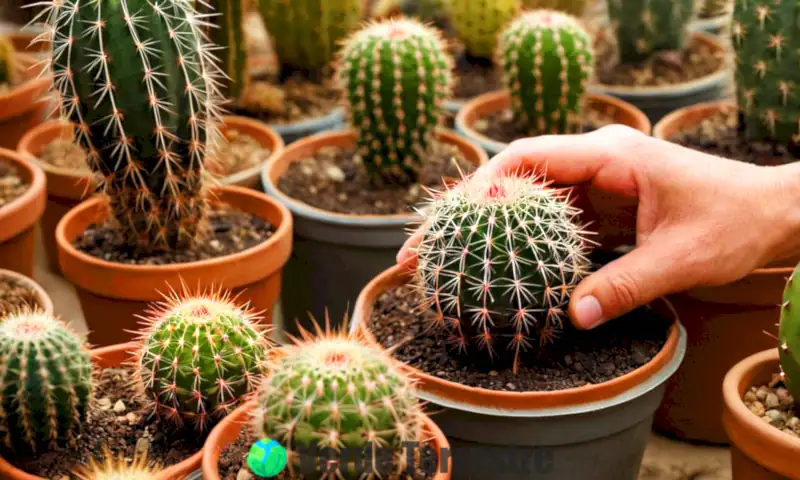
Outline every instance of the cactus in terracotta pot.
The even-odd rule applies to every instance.
[[[581,110],[584,94],[593,72],[594,58],[590,37],[575,17],[553,10],[535,10],[524,14],[510,24],[501,34],[498,52],[498,62],[502,67],[505,86],[510,91],[514,115],[517,121],[527,126],[531,135],[571,133],[579,131],[582,125]]]
[[[787,388],[795,399],[800,399],[800,263],[788,280],[785,288],[779,326],[779,352],[782,371]]]
[[[458,38],[464,46],[468,55],[479,59],[492,60],[497,44],[498,36],[508,23],[518,15],[521,9],[520,0],[449,0],[448,7],[450,20]]]
[[[608,10],[611,23],[616,35],[621,63],[634,63],[642,61],[659,51],[681,50],[687,37],[687,28],[694,12],[694,0],[608,0]]]
[[[232,99],[237,99],[242,94],[249,83],[247,45],[245,35],[245,15],[247,11],[247,6],[245,0],[222,0],[215,3],[216,12],[211,13],[211,22],[215,25],[210,30],[211,39],[214,44],[220,47],[217,54],[220,60],[220,65],[227,78],[222,81],[225,96]]]
[[[4,36],[0,36],[0,85],[5,84],[12,84],[15,79],[17,69],[15,55],[15,51],[10,39]]]
[[[588,0],[522,0],[523,6],[524,8],[533,10],[536,9],[550,9],[560,11],[571,15],[578,16],[582,15],[588,3]]]

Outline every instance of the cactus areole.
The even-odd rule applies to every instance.
[[[800,399],[800,263],[789,279],[785,288],[781,313],[779,329],[779,347],[780,361],[785,384],[792,395],[796,400]]]

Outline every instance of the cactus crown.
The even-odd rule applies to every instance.
[[[436,312],[436,327],[444,330],[455,352],[479,355],[494,362],[512,359],[515,372],[522,352],[537,345],[541,347],[559,334],[570,293],[589,270],[587,231],[577,223],[578,209],[570,205],[567,192],[550,188],[536,176],[512,175],[495,178],[473,176],[435,196],[420,212],[424,216],[423,238],[418,248],[417,283],[425,300],[425,307]]]
[[[270,343],[255,321],[255,316],[246,309],[236,305],[225,295],[201,295],[182,298],[174,294],[151,308],[146,328],[140,332],[140,344],[135,363],[138,382],[154,401],[153,410],[180,424],[189,421],[201,430],[233,409],[254,390],[263,372],[263,362]]]
[[[646,59],[655,52],[682,49],[687,33],[687,26],[694,12],[694,0],[608,0],[608,11],[612,26],[616,33],[621,63],[635,63]]]
[[[108,451],[105,451],[102,463],[97,461],[93,458],[89,458],[89,464],[75,469],[73,473],[79,480],[150,480],[155,477],[156,473],[160,471],[160,468],[149,461],[145,455],[134,457],[133,462],[129,464],[122,454],[116,457]]]
[[[590,37],[575,17],[553,10],[535,10],[524,14],[510,24],[500,36],[498,51],[498,62],[502,65],[505,83],[511,94],[513,112],[518,121],[528,126],[531,135],[573,133],[580,131],[583,123],[580,114],[583,104],[583,97],[593,72],[594,58]]]
[[[787,388],[795,399],[800,399],[800,263],[788,280],[785,288],[779,326],[779,351],[782,374]]]
[[[6,317],[0,325],[0,450],[16,453],[31,453],[42,452],[63,444],[74,445],[87,413],[93,390],[92,364],[88,350],[81,340],[61,322],[44,313],[28,309]]]
[[[518,15],[521,9],[520,0],[449,0],[448,6],[450,15],[450,20],[458,38],[464,46],[468,55],[489,60],[493,58],[496,48],[498,35],[509,22]]]
[[[15,55],[15,51],[12,43],[8,37],[0,36],[0,84],[11,84],[14,82],[17,69]]]
[[[247,87],[249,83],[248,60],[245,33],[245,16],[247,8],[245,0],[221,0],[216,3],[217,11],[213,16],[213,22],[215,27],[210,30],[212,43],[219,47],[219,63],[226,77],[223,83],[225,96],[231,99],[238,99]]]
[[[442,117],[443,103],[450,94],[452,62],[437,31],[411,19],[390,20],[369,24],[347,40],[341,52],[338,73],[339,82],[345,91],[352,118],[353,125],[357,132],[359,153],[366,167],[376,180],[407,185],[415,181]]]

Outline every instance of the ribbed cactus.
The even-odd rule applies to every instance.
[[[381,459],[372,457],[373,449],[392,449],[396,466],[404,469],[404,442],[421,442],[423,415],[419,401],[413,393],[411,382],[386,351],[355,334],[323,332],[318,330],[315,337],[302,330],[302,338],[285,347],[283,354],[273,359],[269,368],[270,374],[260,388],[258,401],[259,407],[254,418],[254,429],[260,437],[275,439],[285,447],[294,461],[293,468],[299,465],[303,472],[309,472],[307,466],[313,456],[303,457],[302,453],[316,448],[318,453],[329,447],[337,451],[343,448],[356,449],[367,452],[366,473],[387,474],[386,466],[375,464]],[[351,466],[339,469],[344,478],[359,477]]]
[[[511,95],[513,110],[516,120],[527,126],[531,135],[571,133],[579,131],[582,126],[581,110],[583,103],[583,97],[593,72],[594,58],[590,37],[574,17],[552,10],[535,10],[524,14],[509,25],[501,35],[497,61],[502,65],[504,82]]]
[[[0,451],[13,454],[41,453],[57,446],[74,445],[87,414],[93,391],[92,365],[89,352],[81,339],[61,322],[42,312],[24,311],[5,318],[0,325]]]
[[[148,460],[146,455],[136,456],[130,464],[122,454],[115,456],[106,450],[104,455],[104,459],[101,463],[91,457],[87,465],[76,468],[72,473],[80,480],[152,480],[161,469]]]
[[[616,33],[621,63],[636,63],[659,51],[680,50],[687,36],[687,26],[693,15],[694,0],[608,0],[608,11],[612,26]]]
[[[515,372],[523,350],[540,347],[554,338],[560,331],[571,291],[590,269],[586,233],[577,222],[578,210],[569,204],[563,191],[545,187],[538,178],[527,176],[471,177],[436,196],[419,212],[426,218],[423,227],[424,236],[418,248],[418,284],[425,299],[425,306],[436,313],[437,324],[448,336],[453,350],[502,364],[513,364]]]
[[[357,32],[345,42],[340,56],[338,77],[349,105],[353,125],[357,132],[359,153],[368,171],[378,180],[392,183],[405,184],[415,181],[432,141],[435,129],[441,121],[444,101],[450,94],[452,62],[437,31],[410,18],[374,23]]]
[[[785,383],[792,396],[796,399],[800,399],[800,264],[798,264],[785,287],[779,327],[779,347],[780,361]]]
[[[215,27],[210,30],[212,42],[220,48],[218,55],[221,67],[227,78],[222,81],[224,86],[223,93],[230,99],[238,99],[249,83],[247,48],[245,34],[245,15],[247,11],[247,6],[245,0],[218,0],[213,4],[216,11],[212,13],[211,20]]]
[[[796,2],[771,0],[757,1],[736,0],[732,33],[737,62],[735,74],[738,102],[743,114],[743,124],[739,127],[747,140],[760,141],[765,140],[796,148],[800,140],[800,97],[797,90],[797,47],[793,45],[800,45],[800,24],[794,21],[800,14],[800,6]]]
[[[48,11],[50,26],[54,32],[53,68],[57,87],[61,93],[62,113],[77,125],[77,139],[89,154],[89,163],[110,200],[111,218],[118,223],[120,235],[133,249],[150,252],[191,245],[202,231],[207,203],[204,189],[203,168],[207,139],[217,138],[216,127],[219,68],[214,62],[214,50],[201,31],[208,23],[195,11],[192,0],[56,0]]]
[[[520,0],[449,0],[448,6],[452,25],[459,40],[464,46],[469,56],[491,60],[495,52],[499,33],[506,27],[508,23],[518,15],[521,9]]]
[[[0,36],[0,85],[5,84],[10,84],[14,82],[16,71],[16,66],[15,51],[13,45],[8,37]]]
[[[361,20],[364,4],[363,0],[259,0],[259,9],[267,30],[273,38],[275,52],[284,71],[299,70],[316,77],[330,65],[339,46],[339,42],[357,28]]]
[[[137,379],[154,402],[153,409],[179,424],[190,421],[201,431],[237,406],[245,396],[252,392],[263,372],[263,362],[269,347],[268,341],[254,321],[252,314],[237,306],[224,296],[196,296],[182,299],[174,295],[168,300],[153,307],[147,326],[140,334],[141,342],[136,358]]]
[[[578,16],[582,15],[588,3],[588,0],[522,0],[523,7],[527,9],[550,9],[560,11],[571,15]]]

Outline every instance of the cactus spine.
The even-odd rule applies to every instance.
[[[376,179],[392,183],[407,184],[415,181],[433,138],[434,131],[441,121],[444,100],[450,95],[452,61],[447,54],[437,31],[411,19],[399,19],[375,23],[355,33],[342,47],[338,77],[347,99],[351,113],[353,125],[357,132],[359,153],[367,169]]]
[[[795,399],[800,399],[800,263],[788,280],[784,292],[779,329],[779,353],[783,377],[787,388]]]
[[[646,59],[655,52],[682,49],[687,33],[687,26],[693,15],[694,0],[608,0],[608,10],[612,25],[616,33],[621,63],[635,63]]]
[[[550,9],[560,11],[568,14],[579,17],[583,14],[589,0],[522,0],[524,8],[532,10],[539,9]]]
[[[217,11],[214,17],[215,28],[211,29],[212,42],[221,48],[219,54],[221,67],[227,78],[224,83],[225,89],[225,96],[231,99],[238,99],[249,83],[247,49],[244,28],[246,9],[245,0],[219,0],[216,4]]]
[[[520,0],[449,0],[450,19],[457,36],[466,49],[467,54],[473,57],[491,60],[495,52],[498,36],[508,23],[517,16],[521,9]]]
[[[549,343],[559,332],[570,293],[589,270],[587,234],[575,221],[580,211],[570,205],[563,191],[545,187],[538,178],[527,176],[506,176],[497,178],[472,177],[436,196],[420,212],[425,218],[423,229],[424,235],[418,249],[417,280],[427,307],[436,313],[436,326],[444,330],[454,351],[482,357],[491,361],[512,363],[516,372],[522,351]]]
[[[24,311],[5,318],[0,325],[0,451],[16,453],[40,453],[64,444],[74,445],[86,417],[93,390],[92,375],[92,365],[89,353],[82,341],[61,322],[42,312]]]
[[[77,126],[77,139],[88,153],[89,163],[110,202],[111,217],[117,224],[121,236],[133,249],[149,252],[191,245],[202,231],[207,205],[203,178],[206,140],[217,137],[214,123],[217,117],[218,69],[214,62],[213,49],[200,30],[207,25],[195,10],[191,0],[57,0],[48,10],[50,26],[54,33],[52,64],[57,88],[61,93],[61,112]]]
[[[103,462],[99,462],[90,457],[88,465],[76,468],[72,473],[80,480],[152,480],[161,469],[148,460],[146,455],[136,456],[130,464],[122,454],[116,457],[108,451],[105,451]]]
[[[504,72],[504,81],[511,94],[513,112],[517,120],[525,124],[533,135],[571,133],[579,131],[582,126],[580,115],[584,94],[593,71],[594,59],[590,37],[574,17],[552,10],[535,10],[524,14],[509,25],[500,37],[499,60]]]
[[[0,85],[5,84],[11,84],[14,82],[17,68],[16,66],[15,51],[13,45],[8,37],[0,36]]]

